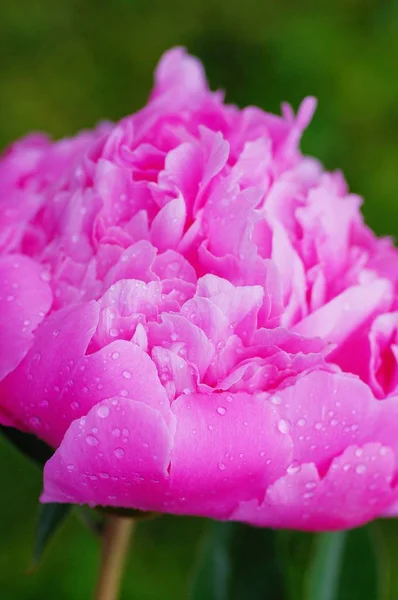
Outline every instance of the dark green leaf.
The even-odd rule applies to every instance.
[[[268,529],[258,529],[236,523],[226,523],[210,522],[200,552],[194,575],[191,596],[191,600],[240,600],[244,598],[252,600],[283,600],[284,592],[282,571],[277,558],[276,532]]]
[[[284,581],[288,599],[291,600],[303,600],[308,566],[312,558],[313,552],[314,537],[316,534],[305,532],[290,530],[283,530],[278,532],[277,536],[279,553],[283,565]]]
[[[339,580],[342,567],[344,548],[347,532],[336,532],[332,533],[323,533],[318,535],[316,540],[314,557],[310,569],[308,581],[308,591],[307,600],[337,600]]]
[[[0,434],[24,455],[40,466],[43,466],[52,455],[54,451],[51,447],[31,434],[25,433],[11,427],[7,427],[0,425]]]
[[[41,505],[39,515],[36,531],[34,550],[34,566],[38,564],[47,545],[69,514],[73,506],[69,504],[57,504],[45,504]]]
[[[314,557],[309,571],[307,593],[306,600],[381,600],[381,580],[377,558],[378,554],[371,525],[351,531],[319,534],[317,537]]]
[[[375,532],[373,524],[366,527],[360,528],[347,533],[343,557],[343,562],[339,586],[338,600],[381,600],[382,596],[381,584],[382,580],[379,561],[380,553],[375,536]]]

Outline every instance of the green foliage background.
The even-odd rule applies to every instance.
[[[44,129],[54,136],[68,135],[103,118],[117,119],[144,104],[151,85],[153,68],[162,52],[172,45],[183,45],[204,60],[212,86],[227,89],[227,99],[240,105],[255,104],[276,112],[284,99],[296,106],[306,94],[318,96],[319,108],[303,143],[304,150],[321,158],[329,169],[342,168],[352,189],[366,198],[364,213],[369,223],[381,234],[398,234],[395,203],[398,191],[398,2],[394,0],[336,0],[332,3],[321,0],[274,0],[107,0],[1,0],[0,13],[0,147],[32,130]],[[40,473],[0,441],[0,597],[5,600],[89,599],[97,565],[97,544],[75,519],[68,522],[47,554],[42,570],[27,575],[31,553],[36,505],[41,486]],[[124,597],[133,600],[181,600],[185,598],[191,566],[204,524],[200,519],[178,519],[170,517],[139,525],[125,584]],[[398,522],[386,521],[374,527],[380,543],[380,558],[385,573],[384,600],[398,598]],[[300,576],[291,575],[296,600],[302,597]]]

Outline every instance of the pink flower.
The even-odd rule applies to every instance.
[[[222,94],[209,91],[201,64],[178,48],[166,53],[157,68],[155,87],[145,108],[115,125],[104,124],[75,138],[54,143],[33,135],[11,147],[0,162],[0,340],[0,422],[32,432],[57,449],[45,468],[43,502],[87,503],[245,521],[257,525],[319,530],[349,527],[398,510],[397,468],[398,444],[398,252],[388,239],[377,239],[364,224],[359,210],[361,199],[349,193],[341,173],[326,173],[317,161],[302,155],[297,144],[314,111],[315,101],[307,97],[296,115],[285,105],[282,118],[251,107],[241,110],[223,103]]]

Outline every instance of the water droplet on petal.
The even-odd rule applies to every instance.
[[[102,405],[104,406],[100,406],[97,410],[97,416],[104,419],[108,417],[110,412],[108,406]]]
[[[226,468],[225,464],[223,462],[219,462],[218,465],[219,470],[224,471]]]
[[[296,461],[292,463],[287,467],[287,473],[290,474],[294,474],[300,472],[301,468],[301,466],[299,462]]]
[[[280,420],[278,423],[278,430],[283,434],[287,434],[289,430],[290,427],[288,421],[284,420]]]
[[[317,484],[315,483],[317,482],[312,481],[305,483],[305,488],[309,490],[311,490],[315,488]]]
[[[124,371],[123,372],[123,377],[127,379],[131,379],[132,376],[130,371],[126,370]]]
[[[360,475],[365,473],[366,471],[366,465],[364,464],[360,464],[356,466],[355,471],[356,473]]]
[[[275,405],[280,405],[282,402],[282,398],[280,396],[276,395],[273,395],[271,399],[271,403]]]
[[[222,416],[224,416],[226,413],[227,412],[225,407],[221,406],[220,405],[217,409],[217,413]]]
[[[114,451],[114,456],[115,454],[116,458],[121,459],[124,457],[125,453],[125,451],[121,448],[116,448]]]
[[[91,446],[97,446],[98,444],[98,439],[93,435],[88,435],[86,438],[86,443]]]

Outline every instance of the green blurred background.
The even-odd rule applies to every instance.
[[[0,7],[0,148],[31,130],[45,130],[55,137],[71,134],[104,118],[115,120],[140,107],[148,96],[155,64],[164,50],[174,45],[184,45],[204,61],[212,87],[225,88],[228,100],[242,105],[253,104],[278,112],[281,100],[290,101],[296,109],[304,95],[316,95],[320,106],[302,144],[305,151],[321,158],[329,169],[342,168],[352,190],[366,197],[364,212],[369,223],[380,233],[397,235],[395,200],[398,188],[398,2],[390,0],[279,1],[243,0],[11,0],[2,0]],[[26,462],[0,440],[0,596],[1,600],[89,599],[98,558],[96,543],[76,520],[71,519],[51,546],[40,572],[28,574],[37,500],[41,485],[40,472]],[[204,525],[203,520],[167,518],[139,525],[125,583],[124,596],[130,600],[183,600],[186,596],[189,574]],[[382,559],[386,572],[384,599],[398,598],[398,522],[388,521],[373,526],[384,547]],[[303,597],[298,587],[297,598]]]

